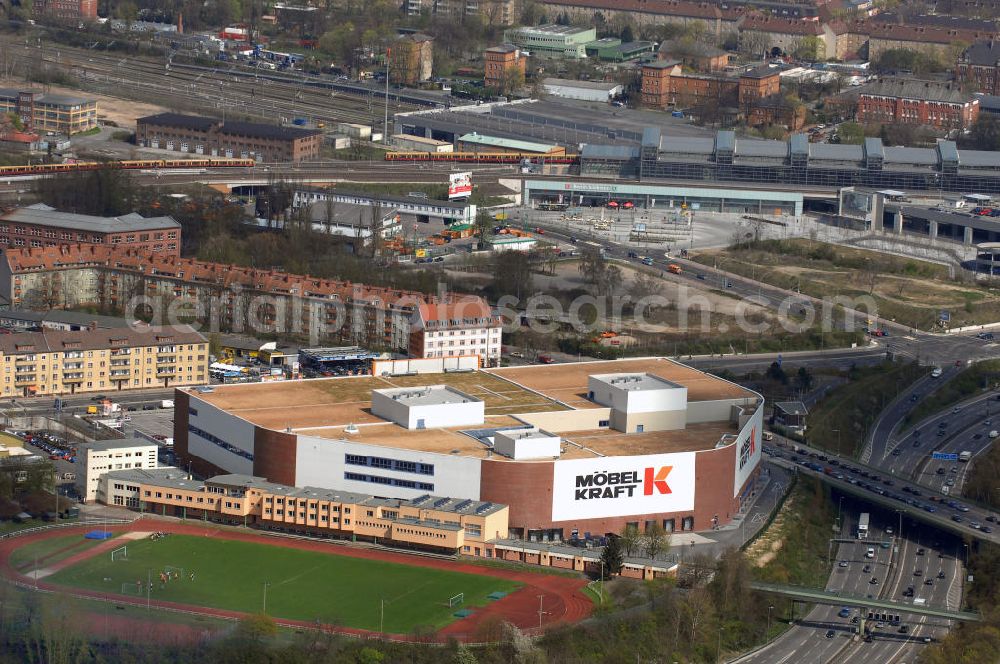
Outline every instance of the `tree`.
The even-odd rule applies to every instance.
[[[670,543],[668,534],[661,524],[655,522],[648,525],[642,541],[642,546],[648,558],[654,559],[659,555],[669,550]]]
[[[623,43],[629,43],[635,41],[634,33],[632,27],[629,25],[625,25],[620,34],[620,38]]]
[[[498,298],[504,295],[512,295],[522,301],[533,292],[531,261],[529,255],[524,252],[511,250],[500,252],[496,257],[494,264],[494,270],[492,287],[493,295]]]
[[[825,43],[815,35],[808,35],[803,37],[796,42],[792,51],[792,55],[799,60],[813,61],[821,59],[825,56]]]
[[[767,371],[767,377],[784,385],[788,383],[788,376],[779,363],[776,361],[771,363]]]
[[[807,367],[803,366],[798,369],[796,376],[796,381],[800,390],[804,392],[809,390],[814,381],[811,373]]]
[[[252,642],[258,642],[268,637],[271,637],[277,634],[277,625],[271,617],[264,614],[252,614],[241,619],[237,625],[236,632],[240,640],[244,640]]]
[[[641,543],[641,534],[637,526],[633,524],[627,524],[622,530],[619,537],[621,549],[625,556],[631,557],[640,549]]]
[[[610,537],[601,554],[600,560],[602,564],[604,576],[609,577],[615,576],[619,574],[624,564],[623,555],[619,538],[615,537]]]
[[[848,144],[859,145],[863,144],[865,136],[863,127],[859,124],[855,122],[844,122],[837,129],[837,136],[840,144]]]
[[[980,113],[976,121],[972,126],[967,137],[960,139],[960,147],[991,151],[1000,151],[1000,117],[985,113]]]
[[[478,664],[478,660],[472,650],[463,644],[459,644],[452,656],[451,664]]]

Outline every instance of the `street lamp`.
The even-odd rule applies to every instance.
[[[266,612],[267,592],[270,583],[269,581],[265,581],[263,585],[263,606],[262,613],[266,615],[267,611]]]
[[[721,648],[722,634],[725,626],[720,625],[718,629],[717,657],[717,662],[721,663],[722,659],[721,658]]]
[[[837,517],[838,531],[842,530],[841,529],[842,520],[842,502],[845,496],[840,496],[838,504],[838,519]]]
[[[771,611],[775,608],[773,605],[769,605],[768,607],[767,626],[767,633],[769,636],[771,621]]]

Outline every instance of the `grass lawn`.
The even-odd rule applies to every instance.
[[[134,593],[136,579],[145,582],[148,570],[152,570],[154,599],[254,613],[262,611],[266,582],[267,614],[279,618],[313,621],[375,631],[379,629],[380,600],[384,600],[384,632],[409,634],[418,624],[440,627],[452,621],[455,610],[485,605],[489,594],[495,591],[511,592],[518,584],[497,578],[300,550],[279,546],[190,536],[172,535],[160,541],[129,541],[127,560],[112,562],[106,554],[81,562],[48,578],[53,583],[121,594],[123,583]],[[161,589],[158,574],[167,566],[183,568],[184,573]],[[447,599],[461,592],[466,596],[461,607],[448,608]],[[195,581],[188,577],[193,570]]]
[[[16,569],[29,569],[34,566],[34,560],[38,560],[39,567],[46,567],[90,548],[102,542],[101,541],[85,539],[82,534],[74,534],[57,537],[48,538],[31,543],[21,547],[12,552],[10,559],[11,566]]]

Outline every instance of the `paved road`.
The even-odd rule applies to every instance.
[[[914,595],[932,605],[958,609],[960,604],[961,570],[955,558],[931,545],[947,546],[947,539],[930,541],[935,537],[907,522],[903,525],[907,530],[900,535],[898,526],[878,521],[877,514],[868,539],[838,545],[835,564],[826,586],[827,590],[887,599],[899,599],[908,586],[913,586]],[[884,663],[910,661],[924,645],[924,637],[941,638],[949,628],[949,621],[900,612],[900,626],[885,625],[880,628],[869,623],[873,640],[864,643],[856,634],[862,609],[858,607],[816,605],[788,631],[766,647],[736,661],[745,664],[824,664],[835,661]],[[837,537],[854,537],[860,510],[845,515],[844,526]],[[776,610],[784,614],[783,601],[776,598]],[[891,542],[890,548],[879,547],[881,541]],[[848,615],[840,616],[841,609],[847,609]],[[931,584],[923,584],[929,576]],[[899,632],[904,625],[907,633]],[[921,576],[914,576],[919,568]]]
[[[970,464],[931,459],[933,451],[958,454],[962,451],[970,451],[975,456],[987,451],[993,441],[989,436],[990,432],[1000,429],[1000,392],[990,391],[971,398],[923,420],[895,437],[887,454],[876,465],[896,476],[909,478],[925,486],[953,495],[960,495],[960,488]],[[955,479],[955,484],[943,489],[948,477]]]
[[[901,391],[894,401],[884,408],[874,426],[861,457],[862,462],[880,466],[892,448],[892,437],[905,418],[919,403],[923,396],[955,377],[961,369],[953,364],[943,369],[939,377],[932,376],[930,371],[908,387]]]

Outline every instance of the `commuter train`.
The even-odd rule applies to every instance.
[[[386,152],[385,161],[414,161],[509,164],[531,163],[562,164],[575,164],[580,160],[577,154],[550,155],[516,152],[511,153],[467,152],[452,152],[436,153],[413,151],[409,152]]]
[[[185,160],[133,160],[102,162],[80,162],[53,164],[42,164],[7,166],[0,166],[0,177],[52,174],[57,173],[83,171],[104,169],[139,170],[208,168],[242,167],[246,168],[256,165],[253,159],[189,159]]]

